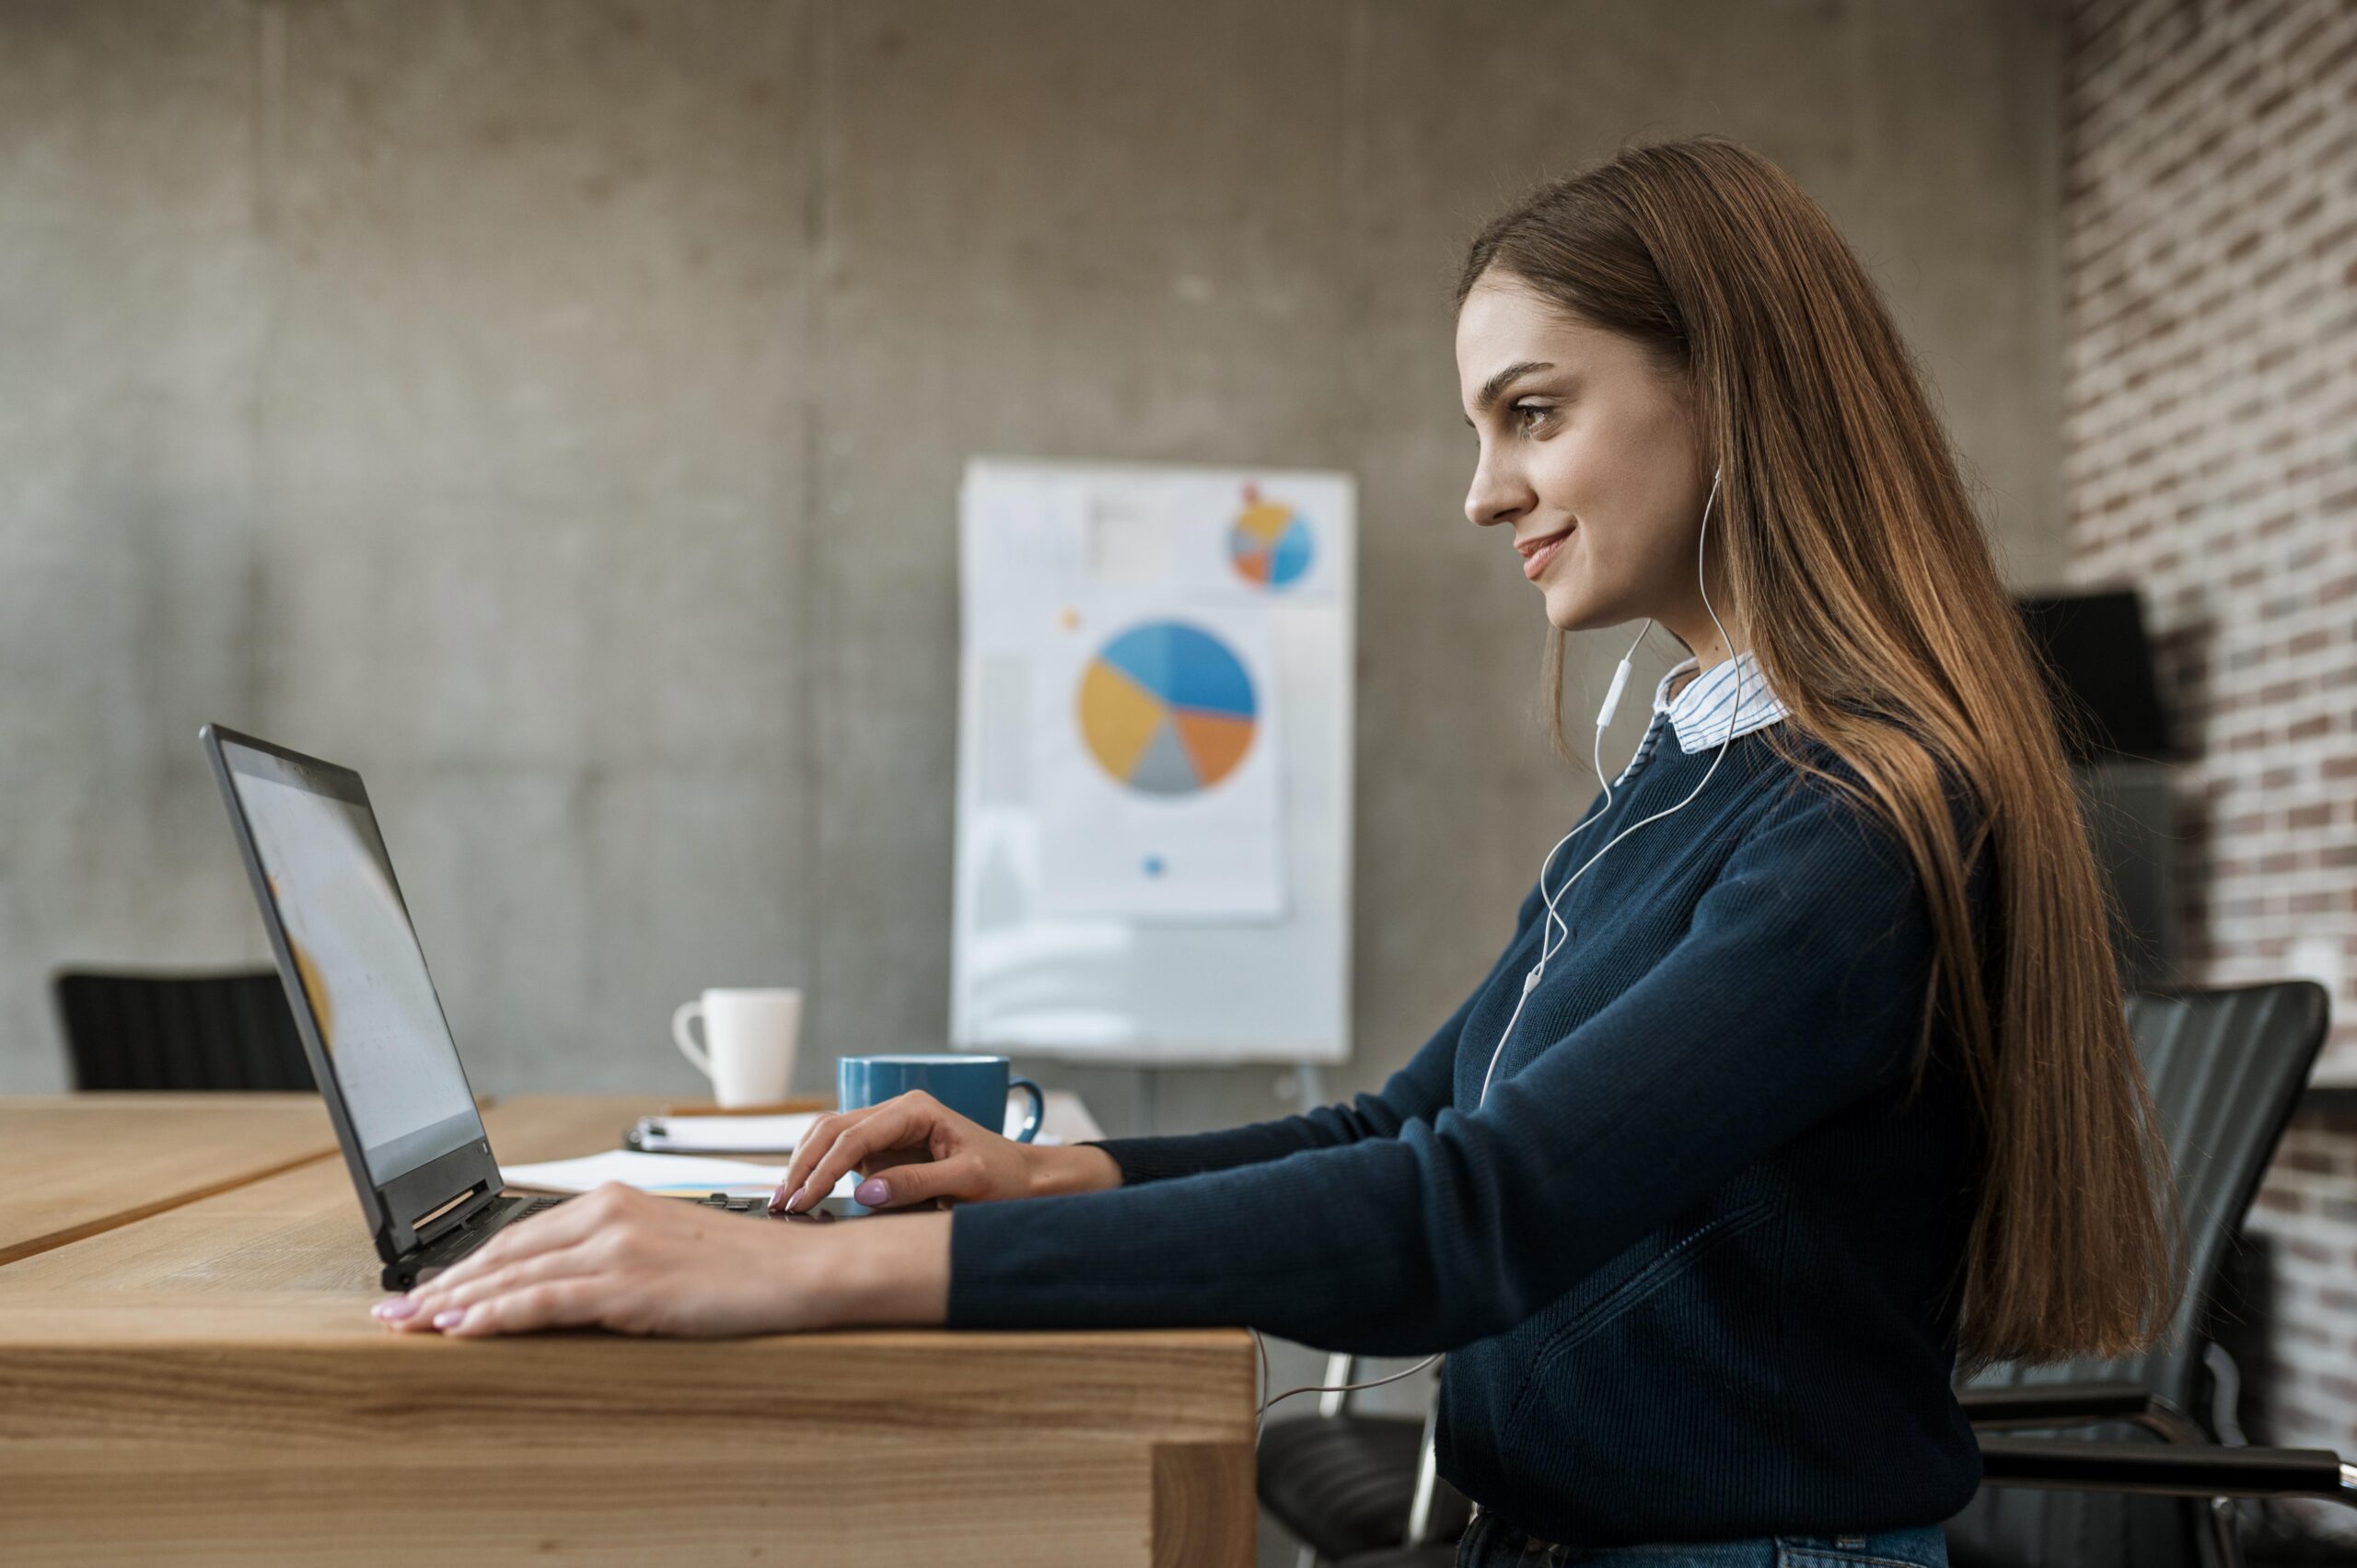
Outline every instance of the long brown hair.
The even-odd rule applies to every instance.
[[[1915,363],[1874,285],[1826,214],[1777,166],[1739,144],[1711,136],[1631,148],[1594,169],[1542,187],[1491,223],[1473,241],[1457,287],[1457,304],[1493,268],[1588,323],[1630,337],[1691,391],[1702,446],[1723,474],[1712,533],[1756,658],[1790,719],[1766,732],[1780,755],[1877,813],[1907,846],[1927,900],[1935,949],[1914,1069],[1918,1087],[1944,1018],[1982,1121],[1986,1156],[1962,1278],[1961,1366],[2130,1354],[2155,1343],[2178,1303],[2179,1207],[2151,1098],[2128,1033],[2101,882],[2067,770],[2057,717]],[[1967,880],[1981,854],[1990,855],[1988,954],[1975,931]],[[1547,679],[1558,751],[1573,759],[1561,719],[1563,635],[1548,643]],[[1800,754],[1805,737],[1840,757],[1864,786],[1835,778]],[[1959,845],[1949,792],[1960,785],[1975,831]]]

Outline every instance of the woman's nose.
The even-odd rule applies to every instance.
[[[1520,485],[1492,464],[1484,463],[1478,467],[1465,503],[1466,516],[1476,526],[1512,522],[1528,509],[1529,498],[1527,486]]]

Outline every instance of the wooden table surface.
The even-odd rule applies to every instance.
[[[26,1562],[110,1562],[146,1553],[188,1562],[409,1563],[425,1551],[482,1562],[1246,1563],[1252,1558],[1253,1352],[1241,1330],[1105,1333],[868,1330],[697,1343],[576,1332],[470,1342],[385,1333],[367,1315],[378,1267],[342,1159],[319,1156],[0,1265],[0,1539]],[[512,1164],[610,1148],[645,1100],[551,1096],[493,1104],[484,1117],[499,1157]],[[110,1125],[106,1141],[186,1149],[237,1109],[147,1096],[145,1133]],[[0,1186],[0,1236],[56,1233]],[[278,1097],[204,1097],[274,1112]]]
[[[337,1141],[322,1102],[316,1094],[193,1095],[109,1093],[0,1098],[0,1264],[14,1260],[335,1153]]]

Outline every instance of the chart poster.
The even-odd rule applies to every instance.
[[[1275,918],[1285,908],[1279,794],[1282,749],[1268,626],[1260,611],[1133,590],[1073,594],[1051,619],[1036,650],[1031,693],[1031,770],[1043,824],[1039,910],[1047,914],[1109,913],[1144,918]]]

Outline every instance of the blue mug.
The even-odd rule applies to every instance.
[[[1012,1076],[1009,1060],[1002,1056],[959,1054],[894,1054],[841,1057],[838,1063],[838,1109],[846,1110],[875,1105],[908,1092],[921,1089],[955,1112],[996,1133],[1004,1128],[1007,1095],[1017,1086],[1027,1092],[1031,1106],[1016,1140],[1028,1144],[1037,1136],[1044,1113],[1044,1096],[1039,1086],[1027,1078]]]

